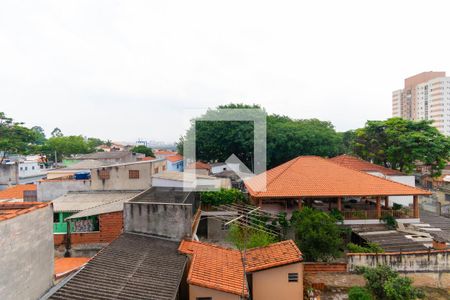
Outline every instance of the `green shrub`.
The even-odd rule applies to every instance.
[[[397,223],[395,219],[392,215],[385,215],[380,218],[380,220],[384,223],[385,223],[389,230],[390,229],[395,229],[397,227]]]
[[[384,251],[377,243],[373,243],[369,242],[366,246],[361,246],[353,243],[349,243],[347,244],[347,248],[350,253],[383,253]]]
[[[403,206],[400,204],[394,203],[392,207],[393,210],[398,210],[402,209]]]
[[[232,224],[229,229],[227,240],[232,243],[240,250],[244,249],[245,246],[248,249],[258,247],[266,246],[278,241],[277,240],[276,237],[266,232],[261,227],[261,230],[242,227],[235,224]]]
[[[365,288],[363,287],[351,287],[348,293],[349,299],[350,300],[372,300],[374,299],[370,292]]]
[[[336,221],[341,222],[344,220],[343,213],[338,210],[334,208],[330,211],[330,215],[336,219]]]
[[[221,189],[218,191],[209,191],[201,192],[200,196],[202,204],[218,205],[229,204],[237,202],[245,202],[246,199],[244,194],[238,189],[233,188],[231,189]]]

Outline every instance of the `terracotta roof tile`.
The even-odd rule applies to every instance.
[[[156,150],[154,151],[155,155],[175,155],[178,153],[173,151],[167,150]]]
[[[181,155],[178,154],[174,155],[166,157],[166,159],[172,162],[176,162],[182,160],[183,160],[183,156]]]
[[[87,257],[69,257],[67,258],[55,258],[54,265],[54,274],[57,279],[62,277],[74,271],[79,269],[84,265],[91,259]]]
[[[207,163],[202,162],[198,161],[197,162],[189,164],[187,167],[187,169],[200,169],[211,170],[211,166]]]
[[[235,249],[230,249],[211,244],[194,241],[185,241],[180,242],[179,251],[186,254],[192,255],[192,261],[187,280],[189,284],[222,291],[239,295],[243,295],[243,285],[244,287],[244,296],[248,296],[248,291],[243,278],[243,265],[241,252]],[[302,261],[301,253],[295,244],[291,239],[264,247],[249,249],[246,256],[246,272],[252,272]]]
[[[144,157],[139,160],[143,161],[149,161],[157,159],[155,157],[147,156],[149,157]]]
[[[300,251],[296,245],[292,240],[287,240],[264,247],[254,248],[248,250],[246,256],[246,269],[248,272],[252,272],[265,269],[288,264],[302,261],[302,255]]]
[[[36,190],[36,185],[34,184],[22,184],[20,185],[16,185],[8,188],[4,190],[0,191],[0,199],[23,199],[23,195],[24,191],[32,191]]]
[[[50,203],[38,202],[8,202],[4,203],[0,203],[0,221],[1,221],[13,218],[19,215],[25,214],[37,209],[39,209],[47,206]]]
[[[410,195],[430,195],[430,192],[399,183],[345,167],[326,159],[315,156],[300,156],[283,164],[245,181],[245,184],[251,196],[272,198],[279,197],[322,197],[367,196]]]
[[[344,154],[344,155],[337,156],[330,159],[332,161],[346,167],[360,171],[369,172],[377,172],[381,173],[385,175],[389,175],[393,176],[394,175],[401,176],[405,174],[397,170],[390,169],[376,164],[371,163],[354,156]]]

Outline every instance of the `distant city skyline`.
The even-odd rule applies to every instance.
[[[187,128],[183,121],[186,110],[207,108],[229,103],[261,104],[268,112],[296,118],[316,118],[333,123],[339,132],[362,127],[367,120],[376,120],[390,118],[392,91],[403,86],[403,78],[428,70],[450,70],[450,46],[438,28],[446,28],[449,3],[431,0],[424,6],[422,1],[409,1],[406,14],[404,3],[389,1],[366,2],[346,1],[264,3],[260,1],[229,1],[225,4],[208,1],[191,2],[179,1],[172,2],[32,1],[3,3],[0,13],[0,111],[28,126],[42,126],[48,135],[57,126],[66,135],[82,135],[117,141],[135,141],[139,138],[175,143]],[[439,42],[439,47],[431,47],[426,43],[411,43],[423,36]]]

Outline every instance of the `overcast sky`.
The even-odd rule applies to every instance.
[[[134,141],[139,138],[174,142],[184,131],[181,121],[185,109],[199,109],[233,102],[260,103],[270,113],[284,114],[294,118],[317,118],[331,121],[339,131],[360,127],[369,119],[386,119],[391,115],[391,91],[402,87],[404,78],[423,71],[450,71],[449,1],[379,1],[212,1],[92,1],[32,1],[2,0],[0,7],[0,111],[29,126],[40,125],[49,133],[56,126],[66,134],[80,134],[121,141]]]

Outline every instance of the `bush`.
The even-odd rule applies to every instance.
[[[349,295],[349,300],[372,300],[374,299],[370,292],[365,288],[363,287],[353,287],[349,290],[348,297]]]
[[[353,243],[349,243],[347,244],[347,248],[350,253],[383,253],[384,251],[385,250],[378,245],[380,244],[368,242],[366,246],[361,246]]]
[[[296,242],[303,254],[306,261],[329,261],[342,255],[343,241],[341,235],[343,232],[342,228],[336,224],[336,220],[327,213],[308,207],[304,207],[302,210],[294,212],[291,219],[291,223],[296,233]]]
[[[263,228],[260,230],[241,227],[235,224],[230,226],[228,234],[228,240],[236,246],[240,250],[244,249],[245,246],[248,249],[258,247],[266,246],[271,244],[277,241],[276,237],[265,232]]]
[[[400,204],[394,203],[392,207],[393,210],[399,210],[403,208],[404,207]]]
[[[246,199],[243,193],[237,189],[234,188],[230,189],[221,189],[218,191],[209,191],[201,192],[200,196],[202,204],[218,205],[229,204],[237,202],[245,202]]]
[[[380,220],[384,223],[385,223],[389,230],[390,229],[395,229],[397,227],[397,223],[395,219],[392,215],[385,215],[380,218]]]
[[[337,220],[335,221],[342,222],[344,219],[343,214],[338,210],[334,208],[330,211],[330,215],[334,218]]]
[[[374,295],[376,299],[383,300],[413,300],[424,297],[423,291],[412,286],[412,279],[405,277],[400,277],[398,273],[392,270],[389,266],[384,265],[380,265],[375,268],[360,268],[359,271],[362,272],[366,280],[366,288]]]

